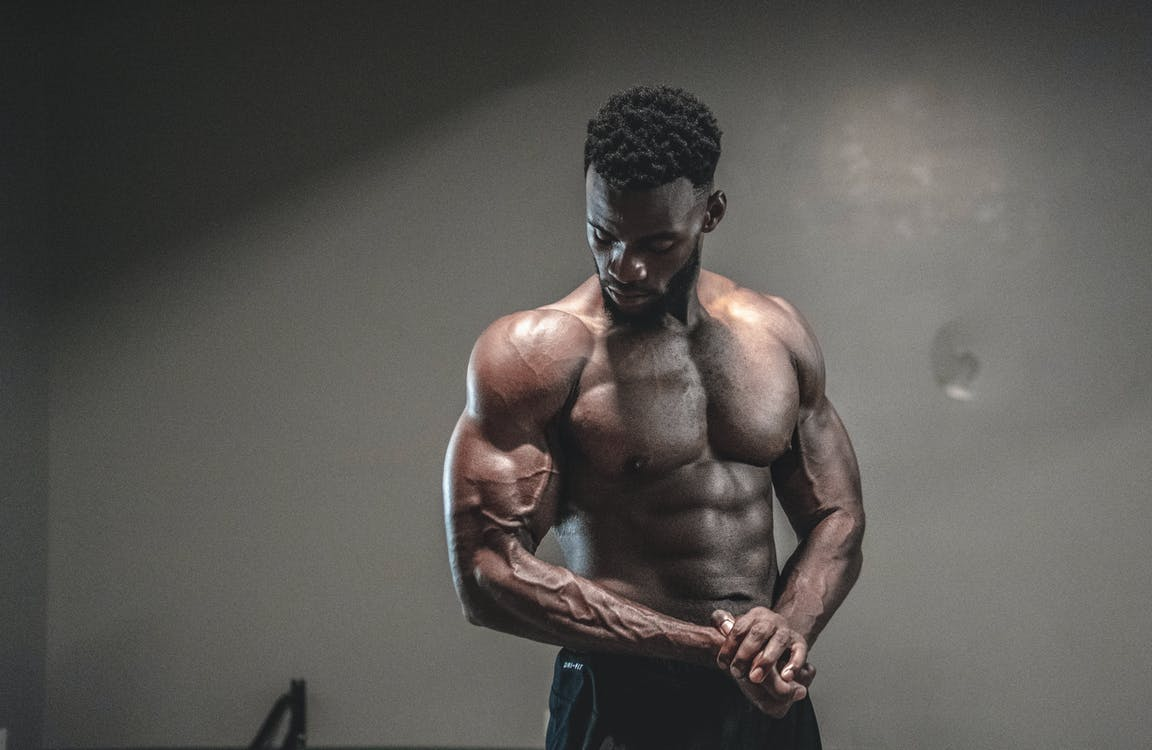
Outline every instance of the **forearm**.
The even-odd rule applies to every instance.
[[[809,645],[813,644],[858,578],[862,564],[861,541],[863,530],[863,518],[857,514],[844,511],[836,511],[828,515],[812,528],[787,562],[780,576],[774,610],[785,618],[792,627],[804,636]]]
[[[472,621],[494,629],[539,641],[581,650],[620,653],[670,659],[714,667],[716,654],[724,638],[714,627],[693,624],[665,615],[619,595],[562,567],[549,564],[522,550],[508,555],[482,552],[462,594]]]

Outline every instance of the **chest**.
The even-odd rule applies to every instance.
[[[798,385],[788,350],[772,339],[741,339],[722,327],[715,327],[694,337],[664,333],[604,340],[586,368],[569,416],[568,433],[576,453],[591,471],[604,478],[647,472],[666,472],[701,459],[729,461],[767,467],[787,448],[795,426],[798,407]]]

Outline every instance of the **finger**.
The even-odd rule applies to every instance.
[[[716,663],[722,669],[727,670],[734,654],[739,644],[739,638],[732,635],[737,620],[729,611],[717,608],[712,614],[711,618],[713,623],[722,634],[726,636],[726,640],[721,646],[717,654]]]
[[[775,718],[782,718],[788,711],[795,700],[802,698],[804,694],[794,697],[797,692],[791,690],[784,696],[778,696],[763,692],[756,694],[754,701],[755,705],[763,712]],[[751,686],[755,690],[764,691],[764,686]],[[746,680],[743,684],[749,684]]]
[[[754,682],[761,682],[764,678],[765,673],[775,669],[778,662],[794,640],[794,635],[786,629],[778,629],[759,654],[754,657],[749,673],[749,678]],[[789,676],[781,674],[786,680]]]
[[[802,637],[795,637],[791,645],[791,654],[781,671],[781,676],[787,680],[795,679],[794,672],[806,664],[808,652],[807,644]],[[781,656],[777,654],[777,659]]]
[[[747,613],[738,618],[733,616],[730,612],[721,609],[713,612],[713,620],[726,636],[726,640],[722,645],[717,654],[717,665],[724,670],[729,670],[731,663],[735,656],[749,629],[755,622],[755,618],[750,617]],[[730,621],[732,625],[726,625],[726,621]]]
[[[779,664],[783,657],[779,657],[774,666],[769,666],[769,662],[765,661],[761,666],[762,672],[759,683],[761,689],[771,695],[777,700],[792,701],[799,700],[807,695],[807,689],[814,678],[816,672],[815,667],[807,663],[803,664],[800,669],[791,671],[792,679],[787,680],[782,677],[779,670]]]
[[[728,635],[732,628],[736,619],[729,611],[718,609],[712,613],[711,618],[713,625],[719,629],[724,635]]]
[[[777,701],[789,701],[794,700],[794,695],[798,687],[802,686],[798,683],[784,680],[776,669],[764,667],[759,685],[760,688]]]
[[[766,669],[764,681],[761,686],[767,690],[776,700],[785,702],[789,704],[805,697],[808,691],[806,686],[798,682],[791,682],[783,680],[775,670]]]
[[[735,626],[728,633],[725,641],[721,646],[717,654],[716,660],[718,665],[721,669],[728,670],[735,655],[739,647],[741,640],[739,636],[735,634]]]
[[[791,705],[796,702],[804,699],[807,695],[807,688],[801,685],[793,685],[788,697],[784,699],[785,701],[785,714]]]
[[[734,677],[745,677],[753,659],[760,653],[775,633],[776,625],[770,621],[759,620],[752,623],[748,628],[730,663],[730,671]],[[739,620],[733,630],[734,635],[740,627]]]

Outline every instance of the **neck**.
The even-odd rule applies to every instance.
[[[664,303],[665,318],[671,316],[683,326],[689,328],[694,327],[700,318],[702,308],[697,291],[701,265],[701,244],[698,242],[694,251],[688,261],[675,275],[670,281]]]
[[[699,322],[703,309],[697,291],[698,273],[700,268],[696,267],[691,282],[684,294],[668,305],[664,317],[666,321],[670,318],[678,322],[681,326],[691,329]]]

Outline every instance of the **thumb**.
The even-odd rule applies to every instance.
[[[712,613],[711,618],[713,625],[719,629],[725,636],[730,632],[735,621],[735,617],[728,611],[721,609],[717,609]]]

